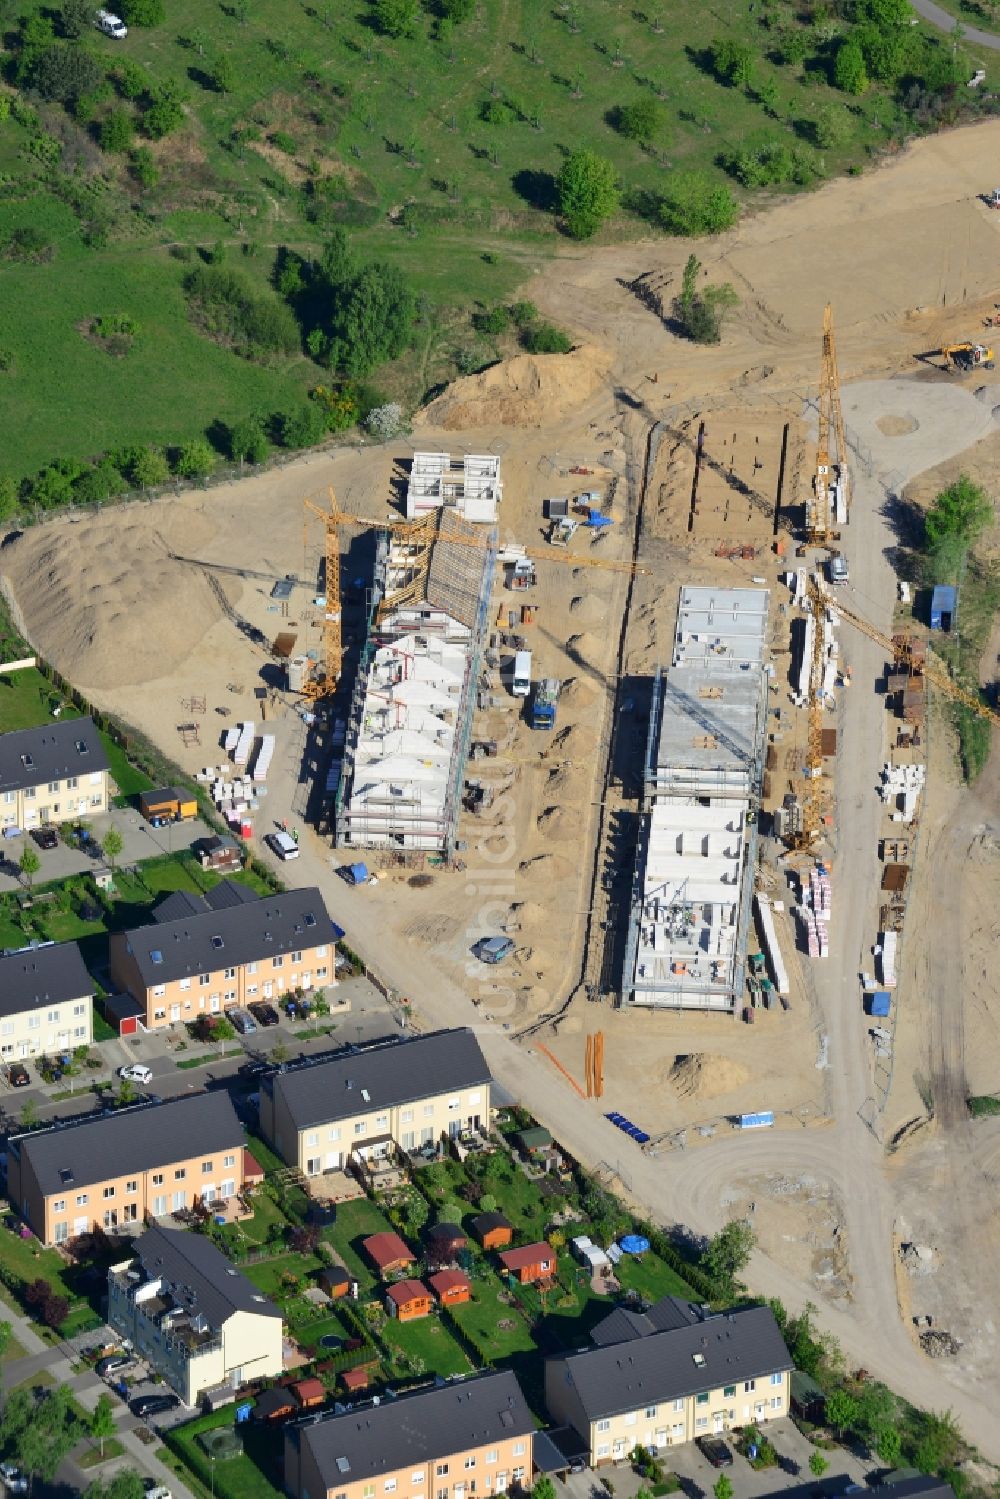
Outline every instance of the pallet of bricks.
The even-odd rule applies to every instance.
[[[826,958],[829,954],[829,923],[832,911],[832,885],[827,867],[820,864],[810,869],[808,884],[804,891],[803,918],[806,930],[807,949],[810,957]]]

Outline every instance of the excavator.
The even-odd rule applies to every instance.
[[[994,350],[982,344],[967,341],[944,346],[938,351],[945,362],[945,367],[953,372],[967,372],[979,368],[994,369]]]

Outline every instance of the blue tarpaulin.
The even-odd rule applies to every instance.
[[[630,1234],[619,1239],[620,1247],[629,1255],[642,1255],[650,1250],[650,1242],[646,1236]]]
[[[351,877],[354,884],[361,884],[366,883],[369,877],[369,873],[366,864],[362,862],[350,864],[349,869]]]
[[[891,1000],[889,992],[885,990],[871,992],[870,999],[870,1015],[878,1017],[886,1017],[890,1015]]]
[[[583,523],[587,528],[600,529],[611,526],[613,522],[611,518],[602,514],[599,510],[590,507],[587,520]]]

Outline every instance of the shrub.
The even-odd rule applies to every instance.
[[[44,50],[37,58],[31,71],[31,82],[44,99],[73,106],[82,96],[96,90],[104,78],[103,69],[84,48],[56,43]]]
[[[128,110],[120,107],[112,110],[102,124],[100,132],[100,142],[103,150],[115,153],[125,153],[131,148],[134,131],[133,120]]]
[[[537,320],[538,310],[534,303],[528,300],[522,300],[512,304],[509,309],[511,318],[520,329]]]
[[[230,456],[234,461],[247,462],[256,465],[265,462],[270,452],[270,443],[267,436],[263,419],[259,416],[253,415],[229,426],[227,436],[227,444]]]
[[[180,477],[191,480],[201,479],[208,476],[216,465],[216,456],[208,442],[203,439],[192,439],[179,448],[175,462],[175,471]]]
[[[370,434],[381,440],[387,440],[397,435],[403,428],[403,415],[401,406],[395,402],[372,408],[365,420],[365,425]]]
[[[480,331],[493,335],[500,335],[508,330],[511,320],[511,314],[505,306],[499,305],[478,316],[475,321]]]
[[[271,294],[261,292],[241,273],[216,266],[202,266],[189,273],[184,283],[191,320],[211,337],[245,358],[262,364],[296,352],[299,346],[299,334],[296,322],[289,308]]]
[[[326,424],[322,411],[314,404],[310,403],[290,412],[282,414],[278,420],[279,441],[287,448],[300,448],[314,445],[323,439],[326,431]]]
[[[176,130],[184,122],[184,112],[179,93],[167,84],[156,92],[149,107],[142,116],[142,129],[153,139],[161,139]]]
[[[2,252],[4,258],[24,263],[40,264],[52,259],[55,249],[54,243],[37,226],[27,225],[13,232],[3,243]]]
[[[733,226],[739,214],[739,204],[725,185],[715,183],[704,172],[673,173],[658,205],[657,216],[663,228],[672,234],[690,236],[719,233]]]
[[[862,48],[856,37],[849,37],[843,42],[838,50],[834,61],[833,80],[837,88],[852,95],[864,94],[870,84]]]
[[[372,0],[372,14],[377,27],[383,34],[395,38],[409,37],[415,34],[420,13],[418,0]]]
[[[271,136],[271,140],[274,145],[283,152],[289,155],[294,155],[297,149],[297,144],[294,138],[282,131],[275,131]]]
[[[654,100],[645,96],[628,105],[620,106],[612,112],[611,122],[616,130],[627,138],[647,146],[656,134],[661,124],[661,111]]]
[[[551,324],[543,322],[528,327],[522,335],[522,344],[531,354],[564,354],[570,352],[573,346],[572,341],[566,333]]]
[[[480,106],[480,117],[483,122],[493,125],[505,126],[514,123],[518,118],[517,113],[513,107],[508,101],[499,99],[488,99]]]
[[[349,383],[337,388],[317,386],[310,392],[310,396],[322,410],[327,431],[342,431],[354,425],[358,420],[361,410],[356,388]]]
[[[166,19],[166,12],[163,0],[122,0],[121,12],[124,20],[131,26],[142,27],[155,27],[163,24]]]

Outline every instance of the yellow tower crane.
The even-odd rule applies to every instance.
[[[824,544],[832,534],[831,504],[835,487],[838,482],[842,484],[849,515],[850,489],[846,437],[843,419],[833,322],[832,306],[827,304],[824,311],[818,409],[818,435],[816,465],[811,495],[807,500],[806,537],[811,544]],[[836,444],[836,460],[832,461],[830,449],[831,431]]]
[[[379,520],[340,511],[332,487],[328,492],[329,506],[326,510],[316,503],[318,496],[305,497],[304,545],[308,546],[308,535],[311,516],[323,521],[325,542],[325,575],[322,656],[321,670],[308,678],[302,693],[312,702],[332,695],[341,674],[343,653],[340,580],[340,528],[347,525],[390,532],[396,542],[394,565],[404,576],[380,602],[375,619],[379,624],[389,613],[419,597],[425,585],[433,546],[438,541],[485,550],[492,544],[490,539],[442,531],[443,510],[437,509],[415,520]],[[555,554],[549,549],[523,548],[525,557],[564,566],[588,568],[631,574],[648,574],[651,569],[630,562],[571,554]]]

